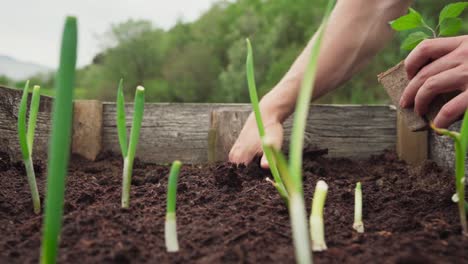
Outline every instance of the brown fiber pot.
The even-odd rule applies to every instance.
[[[378,75],[378,81],[382,84],[399,112],[403,117],[411,131],[420,131],[428,129],[428,120],[433,120],[444,104],[454,97],[454,94],[446,94],[437,96],[430,106],[428,114],[423,118],[415,113],[413,108],[400,108],[399,105],[400,98],[409,81],[404,65],[404,60],[398,64],[385,72]]]

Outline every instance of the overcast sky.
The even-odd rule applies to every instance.
[[[0,55],[7,55],[23,61],[32,62],[55,68],[58,63],[59,46],[65,15],[74,15],[78,17],[79,29],[79,54],[78,65],[82,66],[90,63],[94,55],[99,51],[100,43],[96,36],[102,35],[113,24],[125,21],[130,18],[151,20],[156,25],[167,29],[174,25],[179,18],[185,21],[192,21],[200,16],[202,12],[207,10],[217,0],[2,0],[0,20]]]

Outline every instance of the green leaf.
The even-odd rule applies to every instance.
[[[446,18],[448,19],[444,19],[440,25],[440,31],[439,35],[442,36],[448,37],[457,35],[460,31],[462,27],[463,21],[459,18]]]
[[[390,22],[391,27],[395,30],[398,31],[403,31],[417,28],[425,26],[424,25],[424,21],[420,13],[419,13],[415,10],[411,8],[410,8],[408,14]]]
[[[402,49],[405,50],[411,50],[415,48],[418,44],[424,40],[429,38],[429,34],[428,36],[426,33],[419,31],[409,35],[403,42],[401,46]]]
[[[119,83],[117,97],[117,122],[118,134],[119,142],[121,149],[122,155],[124,158],[127,157],[128,151],[128,142],[127,133],[126,122],[125,105],[125,101],[123,91],[123,79],[121,79]]]
[[[444,20],[448,18],[455,18],[461,15],[461,13],[466,9],[464,8],[468,7],[468,2],[456,2],[458,3],[453,3],[446,6],[444,8],[441,12],[439,18],[439,25],[441,25]]]
[[[29,91],[29,80],[28,80],[25,85],[22,96],[19,109],[18,116],[18,133],[20,145],[20,147],[22,154],[23,160],[25,160],[29,159],[30,154],[29,149],[27,142],[27,133],[26,120],[27,106]]]

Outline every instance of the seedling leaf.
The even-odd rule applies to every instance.
[[[468,2],[456,2],[458,3],[453,3],[448,5],[444,7],[439,16],[439,25],[443,25],[442,24],[445,19],[452,18],[456,18],[461,15],[461,14],[468,6]]]
[[[440,25],[440,31],[439,35],[444,37],[455,36],[459,33],[462,27],[463,23],[463,21],[459,18],[446,18],[448,19],[444,19]]]
[[[401,46],[401,49],[406,50],[412,50],[424,40],[430,38],[430,36],[425,33],[421,31],[419,31],[411,34],[404,40]]]
[[[398,31],[403,31],[417,28],[422,27],[426,24],[425,23],[420,13],[419,13],[415,10],[411,8],[410,8],[408,14],[390,22],[391,27],[395,30]]]
[[[127,136],[126,121],[125,106],[125,102],[123,90],[123,79],[121,79],[119,83],[117,97],[117,125],[119,142],[122,154],[124,158],[127,156],[128,152],[128,141]]]
[[[26,119],[27,105],[29,90],[29,81],[27,81],[23,90],[23,92],[20,104],[18,115],[18,133],[21,151],[22,153],[23,160],[28,160],[30,155],[29,150],[27,136]]]

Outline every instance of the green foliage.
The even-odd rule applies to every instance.
[[[423,18],[420,13],[415,10],[411,8],[410,8],[408,14],[390,22],[390,24],[394,30],[398,31],[402,31],[409,30],[417,28],[422,27],[425,25]]]
[[[465,162],[467,154],[468,146],[468,109],[465,113],[461,128],[460,133],[453,131],[438,128],[431,124],[432,129],[438,133],[452,138],[455,144],[455,176],[456,190],[458,197],[459,216],[463,234],[468,235],[468,229],[465,202],[465,184],[466,180],[465,175]]]
[[[77,50],[77,19],[69,16],[66,20],[63,35],[61,49],[60,62],[56,80],[56,96],[54,102],[53,109],[52,128],[49,149],[49,156],[45,213],[45,217],[43,225],[43,235],[42,242],[41,263],[46,264],[56,263],[57,253],[62,222],[65,185],[65,180],[68,168],[70,143],[73,112],[73,96]]]
[[[468,5],[468,2],[459,2],[455,3],[449,4],[443,8],[439,15],[438,23],[436,27],[432,27],[427,24],[421,15],[415,9],[410,8],[408,14],[390,22],[390,24],[395,31],[404,31],[416,29],[421,30],[427,30],[431,32],[434,38],[441,37],[456,36],[461,30],[463,26],[463,22],[459,17]],[[420,31],[411,34],[402,42],[401,49],[409,51],[413,49],[424,40],[430,38],[430,36],[424,32]]]
[[[174,161],[171,167],[168,184],[167,201],[167,213],[175,213],[176,211],[176,204],[177,188],[177,184],[182,163],[179,161]]]
[[[30,189],[33,202],[34,212],[39,215],[41,208],[40,201],[32,159],[34,137],[40,98],[40,90],[39,86],[34,86],[31,102],[28,124],[26,127],[26,116],[28,99],[29,89],[29,81],[27,81],[24,87],[19,109],[18,118],[18,134],[23,160],[25,166],[28,182]]]
[[[125,106],[123,90],[123,80],[121,79],[118,90],[117,101],[117,125],[119,141],[124,162],[123,173],[122,195],[121,200],[122,208],[128,208],[130,203],[130,193],[131,181],[133,169],[133,165],[139,140],[144,111],[145,95],[145,90],[143,86],[138,86],[135,92],[133,118],[129,141],[127,142],[126,120],[125,113]]]

